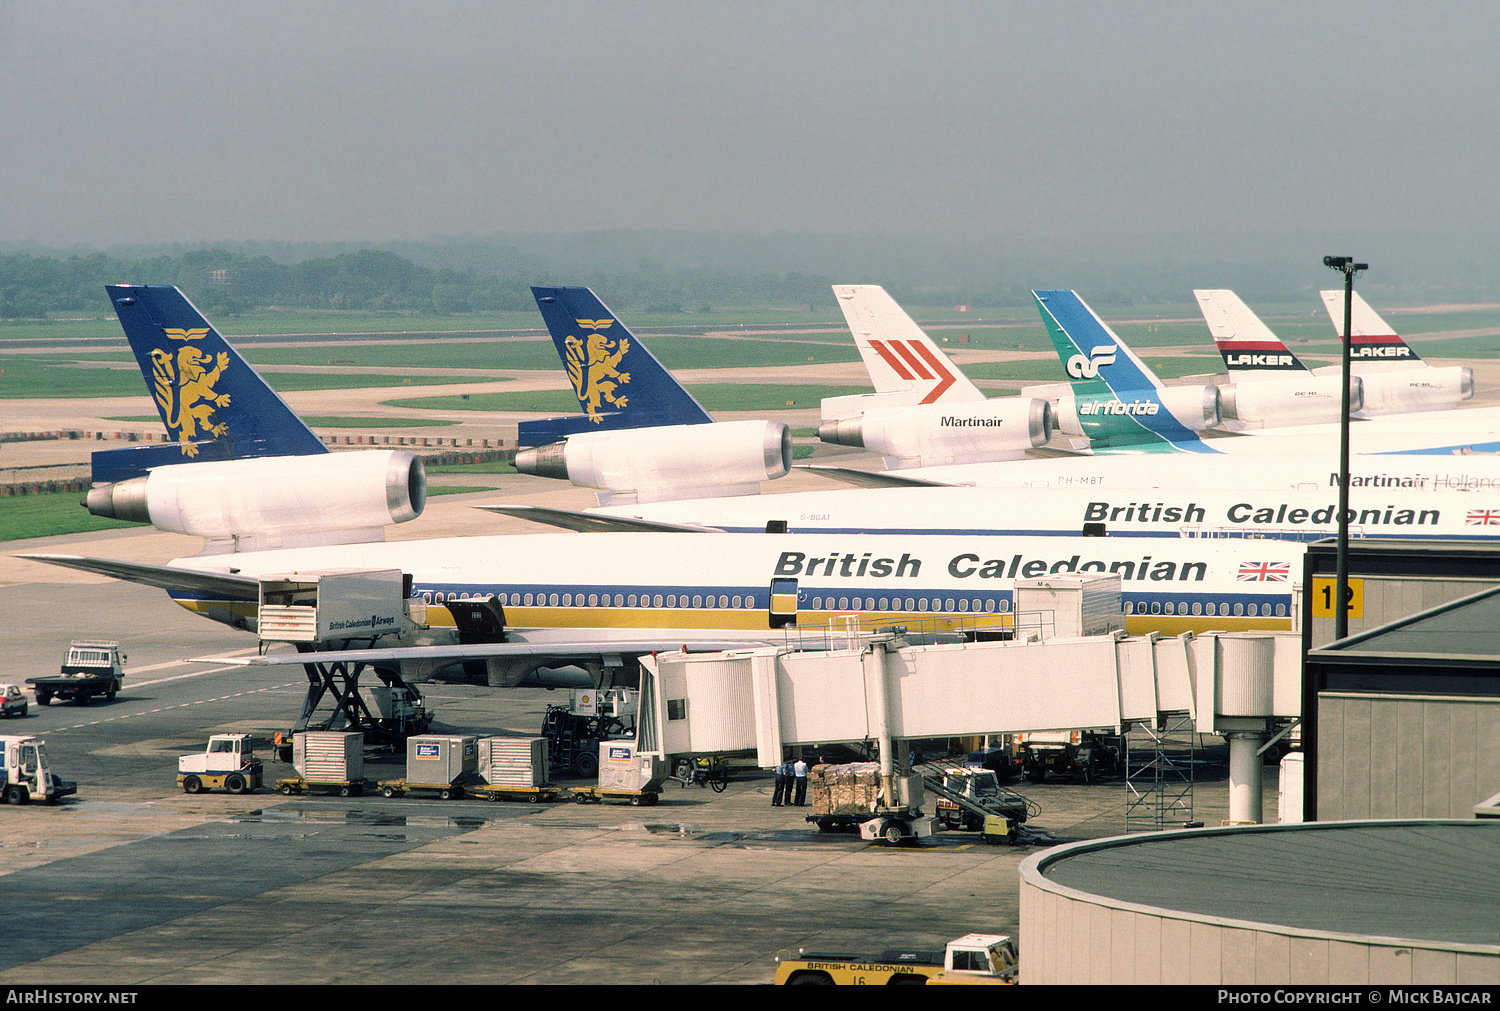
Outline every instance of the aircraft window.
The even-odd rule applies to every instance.
[[[637,603],[637,595],[632,593],[627,598],[627,605],[631,607],[635,607]]]
[[[1133,614],[1135,610],[1134,602],[1128,601],[1123,601],[1123,612],[1127,615]]]
[[[1009,612],[1011,603],[1009,599],[1002,599],[999,603],[999,609],[1001,613]]]
[[[1178,613],[1184,615],[1189,614],[1189,606],[1187,601],[1180,601],[1178,607]]]
[[[550,606],[557,606],[559,602],[559,596],[556,592],[549,595],[548,602]]]
[[[562,606],[572,606],[572,594],[562,594]]]
[[[438,591],[435,595],[435,601],[439,604],[443,603],[445,598],[444,593]]]
[[[929,603],[927,598],[918,598],[917,603],[918,610],[924,612],[928,610]]]
[[[875,602],[874,598],[865,598],[864,610],[871,611],[875,609]]]
[[[1258,615],[1258,606],[1252,602],[1247,608],[1247,614],[1253,617]]]
[[[593,607],[598,607],[598,595],[595,593],[590,593],[588,599],[588,606]],[[580,600],[582,596],[580,593]]]
[[[729,605],[729,599],[728,595],[721,595],[719,597],[719,601],[718,606],[721,608],[727,608]]]
[[[849,608],[848,597],[840,597],[838,600],[838,610],[846,610]]]
[[[675,594],[668,594],[666,600],[666,606],[675,608],[677,605],[677,598]]]
[[[653,599],[653,606],[657,607],[661,607],[663,604],[663,595],[659,594],[656,594]]]
[[[735,595],[732,599],[732,605],[734,608],[738,608],[742,607],[742,599],[741,595]]]
[[[905,598],[905,610],[910,611],[915,610],[915,603],[913,598]]]
[[[423,602],[426,604],[431,604],[433,601],[433,596],[431,592],[425,592],[422,594]]]
[[[992,599],[987,599],[984,604],[984,610],[988,613],[995,611],[995,601]]]
[[[947,598],[943,603],[943,610],[945,611],[952,612],[955,608],[955,602],[953,598]],[[937,609],[937,605],[935,600],[934,605],[934,609]]]
[[[1277,617],[1286,617],[1286,605],[1277,603],[1275,612]]]
[[[961,611],[967,611],[969,608],[969,601],[965,598],[960,598],[958,601],[958,609]]]
[[[1192,605],[1192,614],[1197,615],[1201,614],[1202,608],[1201,602],[1194,602]]]
[[[700,608],[702,605],[702,595],[694,595],[692,607],[696,608]]]
[[[1243,605],[1237,602],[1234,606],[1234,612],[1233,612],[1235,616],[1241,616],[1243,613]]]
[[[1163,613],[1170,615],[1175,613],[1175,606],[1173,602],[1167,600],[1163,607]]]
[[[1157,601],[1152,601],[1150,606],[1152,614],[1161,614],[1161,602]]]

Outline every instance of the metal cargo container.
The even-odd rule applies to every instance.
[[[415,787],[445,787],[458,782],[477,769],[477,736],[465,736],[423,735],[410,737],[407,741],[407,785]]]
[[[537,787],[545,785],[547,769],[547,740],[543,738],[518,738],[491,736],[477,740],[477,773],[484,782],[492,786]]]
[[[635,739],[619,739],[599,742],[599,790],[628,791],[643,791],[659,789],[666,779],[666,764],[662,756],[638,753]]]
[[[363,734],[359,732],[312,731],[295,734],[293,741],[293,766],[302,778],[315,782],[347,782],[361,779],[363,775]]]

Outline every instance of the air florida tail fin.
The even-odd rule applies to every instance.
[[[1395,330],[1367,305],[1358,293],[1352,295],[1351,328],[1351,360],[1361,365],[1367,372],[1372,365],[1379,369],[1409,368],[1425,364],[1418,354],[1396,334]],[[1320,291],[1321,296],[1341,341],[1344,331],[1345,291],[1341,290]]]
[[[1072,386],[1072,404],[1058,404],[1058,427],[1066,434],[1087,436],[1093,449],[1129,446],[1138,451],[1206,451],[1195,433],[1221,423],[1219,392],[1214,386],[1165,387],[1150,370],[1072,290],[1033,290],[1046,329]]]
[[[1291,373],[1305,373],[1309,370],[1291,351],[1245,304],[1232,290],[1194,290],[1195,296],[1231,379],[1237,381],[1268,379]]]
[[[882,287],[875,285],[834,285],[833,290],[855,340],[882,407],[986,400],[985,394],[957,369],[947,356]]]
[[[169,443],[93,453],[94,482],[117,481],[144,473],[151,467],[186,462],[320,454],[329,452],[319,439],[175,286],[111,285],[105,286],[169,436]]]
[[[709,423],[713,418],[588,287],[532,287],[532,291],[584,414],[520,423],[520,446],[544,446],[581,432]]]

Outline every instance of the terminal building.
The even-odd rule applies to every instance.
[[[1500,985],[1500,817],[1500,730],[1500,557],[1485,544],[1358,540],[1350,545],[1350,636],[1332,643],[1331,585],[1336,563],[1332,541],[1309,547],[1303,575],[1302,823],[1178,831],[1078,843],[1035,854],[1021,866],[1021,936],[1029,983]]]

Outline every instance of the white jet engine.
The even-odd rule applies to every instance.
[[[1240,377],[1233,383],[1220,387],[1224,426],[1231,431],[1300,425],[1336,423],[1341,413],[1342,385],[1341,376],[1318,376],[1304,374],[1294,377],[1251,379]],[[1357,413],[1364,404],[1364,386],[1359,376],[1351,376],[1350,410]]]
[[[1128,391],[1109,403],[1117,408],[1107,413],[1126,415],[1151,414],[1164,409],[1184,428],[1193,432],[1202,431],[1221,423],[1222,413],[1219,389],[1213,386],[1178,386],[1155,388],[1148,399],[1143,394],[1127,403]],[[1078,399],[1071,392],[1060,395],[1056,402],[1056,429],[1069,437],[1090,436],[1080,420]],[[1085,407],[1098,404],[1098,397],[1085,401]]]
[[[153,469],[146,476],[92,487],[84,504],[95,515],[148,523],[161,530],[204,537],[208,553],[384,540],[384,526],[417,518],[426,504],[426,477],[421,457],[403,451],[360,451],[356,452],[177,464]]]
[[[1045,445],[1052,437],[1053,411],[1046,399],[1006,398],[986,401],[874,408],[857,417],[826,421],[819,428],[819,439],[826,443],[862,447],[883,456],[889,469],[1023,459],[1027,450]]]
[[[591,432],[572,435],[562,442],[518,452],[515,465],[522,473],[567,480],[576,485],[596,489],[599,504],[647,502],[757,494],[761,481],[781,478],[790,471],[792,454],[790,429],[783,423],[768,421],[738,421]]]
[[[1365,386],[1363,415],[1368,417],[1398,413],[1412,413],[1453,409],[1461,402],[1473,398],[1473,373],[1469,367],[1448,366],[1446,367],[1408,368],[1397,371],[1378,371],[1361,369],[1359,377]]]

